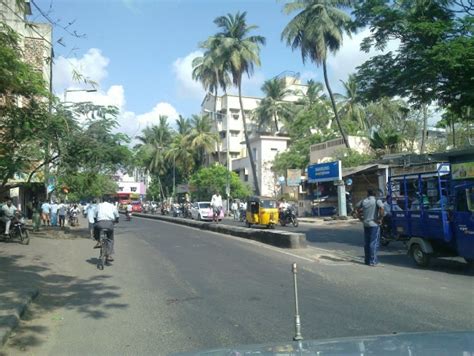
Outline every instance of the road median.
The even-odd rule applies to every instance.
[[[305,234],[278,230],[252,228],[233,226],[208,222],[197,221],[189,219],[159,215],[154,215],[138,213],[134,213],[134,216],[151,219],[164,221],[210,231],[244,238],[253,240],[278,247],[284,248],[295,249],[305,248],[307,243]]]

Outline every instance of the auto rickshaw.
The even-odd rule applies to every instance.
[[[274,228],[278,222],[278,218],[279,214],[277,206],[277,202],[273,199],[269,197],[263,197],[255,196],[251,197],[247,200],[246,223],[249,228],[253,225],[264,225],[270,228]]]

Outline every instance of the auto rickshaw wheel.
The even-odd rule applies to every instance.
[[[269,224],[268,227],[270,229],[275,229],[275,225],[273,224]]]
[[[413,258],[416,264],[421,267],[427,267],[429,264],[431,255],[424,252],[419,244],[413,244],[410,251]]]
[[[248,228],[249,228],[253,225],[251,223],[247,221],[246,223]]]

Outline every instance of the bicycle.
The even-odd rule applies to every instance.
[[[100,232],[99,239],[101,247],[100,246],[99,259],[97,266],[98,270],[103,270],[105,265],[110,265],[108,262],[108,258],[111,251],[110,252],[111,246],[111,240],[108,235],[112,232],[108,229],[101,229]]]

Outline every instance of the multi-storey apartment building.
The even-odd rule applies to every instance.
[[[248,182],[252,187],[253,180],[245,142],[243,122],[238,95],[226,94],[216,97],[208,92],[201,105],[202,114],[210,114],[213,119],[213,130],[219,134],[220,140],[209,158],[210,163],[220,162],[239,174],[242,180]],[[271,169],[272,162],[277,153],[286,150],[289,139],[281,136],[260,135],[257,131],[257,127],[254,113],[263,98],[258,97],[242,96],[244,110],[247,120],[247,129],[251,138],[251,147],[258,155],[254,155],[257,163],[257,174],[262,195],[273,195],[272,183],[274,179]],[[303,84],[297,76],[289,76],[281,75],[290,92],[283,100],[290,102],[297,102],[306,92],[307,86]],[[229,162],[227,162],[227,150],[229,154]],[[269,153],[262,155],[263,151]],[[261,157],[260,162],[257,157]]]

